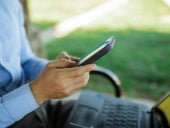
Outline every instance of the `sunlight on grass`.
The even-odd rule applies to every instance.
[[[149,30],[150,31],[165,32],[169,33],[170,31],[170,22],[167,22],[165,25],[162,21],[162,16],[166,15],[168,11],[169,14],[169,8],[164,5],[161,1],[148,1],[147,4],[145,4],[143,3],[145,2],[141,0],[135,1],[137,0],[129,0],[128,4],[127,4],[121,8],[115,11],[111,12],[107,15],[103,17],[101,18],[103,19],[98,19],[83,29],[86,29],[91,30],[100,28],[112,30],[116,31],[117,30],[124,30],[131,29],[145,31]],[[152,10],[152,8],[156,8],[156,10]],[[142,4],[143,4],[145,5],[143,7]]]
[[[30,7],[31,13],[31,18],[33,22],[49,21],[52,22],[58,22],[63,20],[74,15],[79,14],[84,11],[89,9],[95,6],[104,2],[106,0],[97,0],[93,1],[79,0],[44,0],[43,1],[39,0],[29,0]]]

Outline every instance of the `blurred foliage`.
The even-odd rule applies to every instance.
[[[80,57],[90,50],[98,44],[108,38],[109,36],[114,35],[116,39],[116,43],[112,51],[104,57],[97,61],[98,65],[105,67],[111,70],[118,75],[122,82],[122,87],[124,95],[139,97],[158,99],[166,93],[170,88],[170,81],[169,77],[170,71],[170,62],[169,58],[170,52],[170,8],[163,3],[162,1],[158,0],[128,0],[128,3],[122,7],[109,13],[109,14],[97,19],[92,23],[87,26],[80,28],[68,36],[62,38],[58,38],[53,40],[49,42],[45,45],[49,59],[54,59],[59,52],[64,50],[71,54],[75,55]],[[54,0],[44,0],[41,7],[37,8],[35,5],[41,1],[39,0],[35,1],[30,2],[32,9],[32,22],[38,26],[43,30],[43,23],[47,24],[45,28],[53,25],[53,23],[57,23],[70,17],[83,12],[99,4],[107,1],[101,0],[87,1],[83,0],[79,1],[79,0],[74,1],[68,0]],[[110,93],[110,85],[99,78],[93,77],[94,80],[90,80],[88,87],[92,86],[91,88],[101,91],[101,87]]]

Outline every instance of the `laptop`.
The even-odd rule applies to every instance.
[[[92,91],[82,91],[82,92],[79,98],[73,108],[66,122],[65,127],[66,128],[170,128],[170,92],[163,98],[151,108],[145,105],[137,103],[127,100],[119,98],[118,98],[105,94]]]

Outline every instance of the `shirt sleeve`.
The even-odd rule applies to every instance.
[[[35,80],[44,68],[45,66],[48,62],[47,60],[41,58],[33,57],[31,58],[24,63],[22,64],[22,68],[23,66],[25,76],[26,82],[29,82]]]
[[[21,53],[20,51],[21,61],[22,67],[24,71],[26,81],[29,82],[34,80],[41,72],[49,61],[48,60],[44,58],[40,58],[35,55],[32,51],[28,42],[26,35],[25,30],[23,26],[21,26]]]
[[[29,84],[26,84],[21,87],[1,97],[0,98],[0,128],[5,128],[10,125],[19,120],[25,115],[36,109],[38,106],[38,105],[30,89]]]

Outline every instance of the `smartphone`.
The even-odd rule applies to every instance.
[[[115,38],[112,36],[105,41],[100,44],[92,50],[85,55],[79,60],[77,64],[78,64],[78,66],[89,64],[93,63],[103,56],[110,51],[113,47],[115,43]]]

